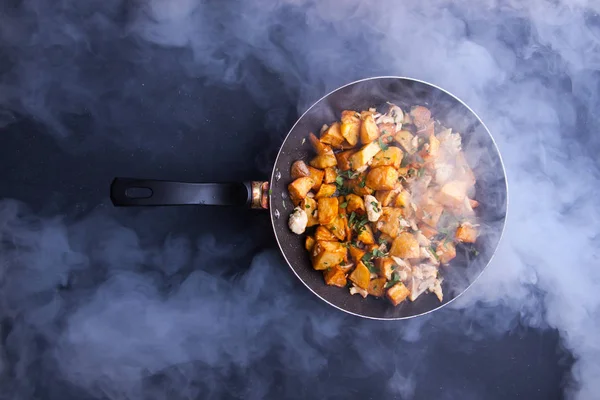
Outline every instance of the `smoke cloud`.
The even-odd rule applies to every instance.
[[[319,302],[291,275],[276,248],[267,223],[243,212],[172,210],[112,210],[103,192],[90,207],[36,207],[9,193],[0,204],[0,398],[106,398],[110,399],[219,398],[339,398],[353,395],[394,398],[489,398],[501,394],[459,372],[438,354],[490,354],[477,343],[525,328],[557,331],[561,346],[573,356],[569,379],[560,386],[568,399],[591,399],[600,391],[600,268],[599,168],[597,163],[600,92],[600,5],[585,1],[379,2],[294,0],[210,3],[196,0],[158,1],[14,1],[0,6],[0,126],[7,132],[27,119],[49,135],[63,153],[103,158],[105,146],[121,149],[123,161],[132,151],[154,160],[168,159],[197,178],[225,176],[219,154],[232,153],[230,172],[245,173],[243,159],[255,156],[256,171],[267,175],[277,149],[293,118],[330,90],[356,79],[380,75],[408,76],[429,81],[454,93],[477,111],[496,139],[507,169],[510,203],[505,236],[493,261],[474,286],[446,309],[409,321],[386,323],[356,319]],[[223,119],[237,132],[227,145],[213,145]],[[242,92],[228,110],[216,107],[215,91],[225,97]],[[183,151],[192,135],[206,151],[201,155]],[[179,229],[179,222],[193,219],[196,233]],[[265,138],[243,134],[258,128],[270,132]],[[259,120],[245,111],[246,103],[263,113]],[[370,383],[367,393],[356,387]],[[120,169],[118,175],[139,173]]]

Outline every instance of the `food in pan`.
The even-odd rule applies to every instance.
[[[456,257],[456,246],[460,243],[476,243],[479,232],[474,210],[479,204],[474,198],[475,177],[463,153],[460,134],[434,120],[429,109],[420,105],[404,110],[389,102],[385,114],[373,109],[359,111],[343,110],[339,121],[323,126],[318,137],[312,131],[307,137],[315,153],[311,160],[296,160],[291,167],[291,181],[288,186],[289,197],[295,206],[287,221],[293,233],[305,236],[305,246],[315,270],[321,271],[326,285],[348,287],[351,294],[386,298],[395,306],[407,301],[414,301],[424,293],[432,293],[443,301],[441,269]]]

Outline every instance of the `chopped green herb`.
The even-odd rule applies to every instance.
[[[380,211],[378,203],[376,201],[372,201],[371,204],[372,205],[375,212],[379,212]]]
[[[429,248],[430,251],[439,262],[439,257],[436,252],[436,251],[432,244]]]
[[[378,139],[378,143],[380,147],[383,151],[387,150],[389,148],[388,145],[384,144],[380,136]]]
[[[417,173],[418,178],[419,177],[422,177],[424,173],[425,169],[424,168],[420,168]]]
[[[273,194],[272,193],[272,189],[269,189],[268,192],[269,195]]]
[[[367,268],[368,268],[370,272],[375,273],[377,273],[377,270],[373,263],[369,261],[365,262],[363,260],[363,262]]]
[[[399,165],[403,168],[406,167],[409,163],[409,158],[407,157],[403,157],[402,162],[401,160],[401,165]]]
[[[398,275],[395,271],[393,274],[392,272],[392,278],[390,281],[386,283],[385,287],[386,289],[393,286],[400,281],[399,273]]]
[[[335,231],[336,229],[335,225],[334,227],[333,225],[330,229],[331,231]]]
[[[366,175],[359,184],[359,187],[363,188],[364,186],[365,188],[366,182]]]
[[[311,207],[309,206],[311,205],[307,204],[306,203],[305,208],[309,209]]]
[[[470,249],[470,252],[473,256],[477,256],[479,254],[478,250],[473,247],[473,248]]]
[[[378,249],[374,249],[373,252],[373,256],[378,257],[385,257],[386,255],[387,254]]]
[[[340,204],[340,208],[346,208],[348,204],[348,202],[346,201]]]
[[[342,186],[344,182],[344,180],[341,176],[337,176],[335,180],[337,186]]]

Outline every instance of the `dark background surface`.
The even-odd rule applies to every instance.
[[[113,209],[108,197],[109,183],[116,176],[194,181],[235,181],[267,179],[279,146],[298,114],[301,81],[310,75],[309,61],[300,62],[277,32],[306,28],[300,13],[290,13],[288,28],[273,28],[274,43],[281,43],[281,52],[297,70],[288,75],[257,58],[241,56],[244,73],[231,84],[226,72],[214,78],[214,66],[199,65],[189,73],[189,52],[145,44],[110,25],[104,35],[98,33],[105,23],[87,24],[83,16],[77,28],[89,35],[85,47],[78,41],[46,45],[42,35],[0,36],[0,74],[2,87],[28,94],[4,97],[0,109],[8,123],[0,130],[0,198],[21,200],[28,208],[23,217],[42,222],[61,215],[72,241],[84,240],[77,251],[90,257],[85,269],[67,269],[59,282],[49,279],[53,266],[22,277],[13,267],[14,258],[3,259],[0,343],[0,398],[73,399],[100,398],[327,398],[560,399],[574,359],[562,348],[556,330],[528,328],[520,324],[519,313],[496,303],[476,318],[457,310],[443,310],[414,322],[381,323],[344,315],[317,299],[293,276],[278,253],[267,212],[209,207]],[[190,305],[208,304],[201,312],[184,314],[203,323],[170,327],[183,331],[152,340],[156,348],[130,350],[107,335],[93,341],[121,349],[96,364],[101,348],[87,354],[85,339],[70,353],[60,353],[68,326],[78,326],[79,311],[93,319],[97,293],[120,270],[152,279],[153,294],[148,296],[150,308],[177,295],[196,271],[202,271],[210,289],[205,297],[202,282],[190,295]],[[564,71],[537,67],[538,59],[556,57],[543,52],[516,60],[521,74],[543,74],[559,98],[571,89]],[[128,242],[103,244],[112,235],[125,238],[115,226],[104,227],[104,218],[133,231],[137,239],[133,245],[149,257],[163,253],[163,262],[145,260],[128,269]],[[358,58],[357,65],[323,77],[329,87],[390,69],[371,65]],[[593,104],[576,97],[578,140],[584,144],[597,143],[590,131]],[[5,23],[33,20],[22,3],[3,2]],[[64,300],[61,310],[47,320],[38,314],[46,294]],[[144,351],[168,354],[179,349],[187,355],[145,364]],[[40,25],[61,26],[60,8],[34,19]],[[116,371],[129,362],[137,371],[120,379],[107,373],[94,374],[94,370]],[[174,321],[164,316],[183,311],[185,301],[167,307],[157,319],[167,325]],[[174,264],[178,247],[169,245],[172,237],[184,240],[183,251],[194,255]],[[111,1],[101,12],[119,26],[117,8],[128,8]],[[518,28],[504,32],[505,42],[519,49]],[[4,251],[12,249],[11,228],[3,229]],[[91,1],[89,7],[74,7],[74,16],[94,15]],[[118,321],[101,318],[95,327],[111,328],[101,322],[126,325],[127,314]],[[200,347],[226,349],[214,357],[193,350]],[[327,91],[315,85],[306,97],[315,101]],[[490,330],[486,319],[503,320],[501,329]],[[26,282],[49,281],[39,293]],[[473,21],[469,29],[479,33],[484,22]],[[119,304],[119,291],[102,300]],[[39,97],[35,92],[34,76],[40,76]],[[116,261],[108,261],[102,250],[115,255]],[[514,25],[527,32],[527,20]],[[41,259],[44,252],[23,249]],[[129,326],[123,332],[147,334]],[[35,221],[27,237],[39,232]],[[259,349],[250,356],[239,348]],[[85,95],[78,94],[75,87],[85,87]],[[80,360],[90,356],[91,366]],[[77,371],[81,364],[90,369]]]

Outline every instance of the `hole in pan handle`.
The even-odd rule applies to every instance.
[[[247,207],[257,209],[268,209],[268,197],[269,183],[262,181],[215,183],[199,183],[118,177],[113,179],[110,188],[110,197],[113,205],[118,207],[133,206],[161,206],[184,205],[203,205],[236,206]]]

